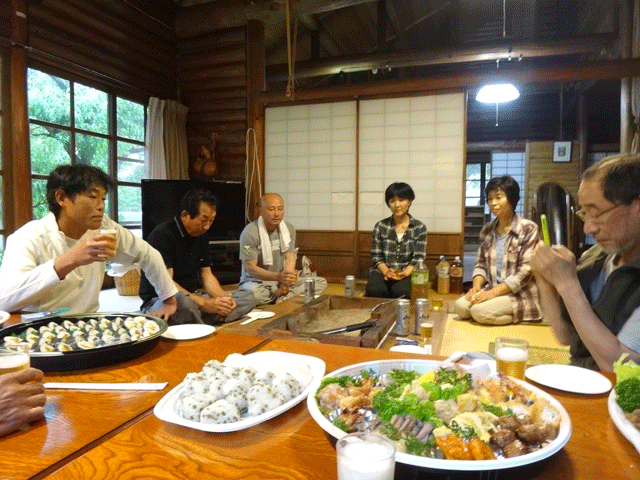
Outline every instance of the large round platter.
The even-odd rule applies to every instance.
[[[640,454],[640,432],[626,417],[623,411],[616,401],[617,395],[614,388],[608,398],[608,409],[611,419],[623,436],[629,440]]]
[[[78,315],[63,315],[42,319],[27,323],[14,325],[0,330],[0,345],[4,345],[4,337],[24,332],[27,328],[32,327],[36,329],[51,322],[61,324],[66,320],[76,323],[81,320],[98,319],[104,318],[112,320],[118,317],[124,318],[131,317],[142,317],[156,322],[159,328],[157,332],[137,340],[105,346],[100,346],[86,350],[77,350],[66,352],[38,353],[29,353],[31,366],[46,372],[80,370],[94,368],[124,362],[138,357],[146,353],[155,347],[168,326],[163,319],[151,315],[136,313],[101,312]]]
[[[438,459],[427,458],[400,452],[396,454],[396,462],[436,470],[463,471],[489,471],[516,467],[526,465],[540,461],[554,454],[564,446],[571,436],[572,426],[568,413],[558,401],[542,390],[530,384],[516,380],[529,390],[539,396],[547,400],[560,413],[561,421],[559,432],[557,437],[543,448],[534,452],[517,457],[478,461],[469,461]],[[351,365],[329,373],[324,377],[345,376],[356,376],[363,370],[372,370],[378,374],[385,374],[395,369],[404,370],[413,370],[419,373],[424,373],[438,368],[443,364],[432,360],[381,360]],[[318,425],[330,435],[338,439],[347,434],[331,423],[320,411],[315,396],[320,380],[313,385],[307,400],[308,409]]]
[[[309,366],[313,375],[313,381],[304,389],[302,393],[279,407],[254,417],[245,417],[237,422],[221,424],[202,423],[185,419],[176,413],[176,405],[184,389],[183,383],[179,384],[164,396],[156,405],[154,409],[155,416],[164,421],[207,432],[228,432],[246,429],[270,419],[290,409],[302,401],[309,395],[313,386],[317,386],[325,371],[326,366],[324,361],[316,357],[277,351],[260,351],[244,355],[264,365],[279,363],[290,365],[303,362]]]

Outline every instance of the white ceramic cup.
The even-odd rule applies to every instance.
[[[379,435],[361,432],[346,435],[336,442],[338,480],[393,480],[395,469],[395,446],[390,440]]]

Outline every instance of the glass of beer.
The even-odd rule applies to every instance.
[[[430,344],[432,339],[433,333],[433,321],[425,321],[420,324],[420,334],[424,345]]]
[[[495,339],[495,355],[497,366],[497,371],[515,378],[521,379],[525,378],[524,372],[528,354],[529,343],[525,340],[511,337],[500,337]]]
[[[27,353],[20,349],[13,350],[4,348],[0,348],[0,375],[20,371],[29,368],[30,364],[30,358]]]
[[[440,311],[443,307],[443,298],[441,297],[433,297],[431,300],[431,307],[432,311]]]
[[[343,436],[336,444],[338,480],[358,480],[362,479],[373,480],[393,480],[395,469],[395,447],[392,441],[379,435],[365,432],[357,432]]]
[[[114,251],[115,250],[117,250],[117,231],[116,227],[112,227],[106,226],[108,227],[101,227],[100,230],[100,234],[103,235],[108,235],[112,237],[111,243],[112,243]]]

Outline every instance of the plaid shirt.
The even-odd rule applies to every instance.
[[[521,218],[516,214],[513,219],[511,227],[507,237],[501,275],[504,283],[511,289],[511,293],[508,294],[512,302],[515,322],[542,320],[542,314],[539,302],[539,293],[529,264],[530,258],[539,240],[538,225],[534,222]],[[482,288],[488,290],[496,285],[497,272],[496,265],[496,250],[495,246],[497,233],[498,218],[482,227],[479,237],[480,245],[474,269],[473,276],[480,275],[488,282]]]
[[[401,240],[398,240],[397,234],[395,230],[395,224],[392,216],[377,222],[373,230],[371,251],[372,263],[371,271],[375,269],[379,263],[385,263],[389,268],[402,270],[409,265],[416,266],[419,259],[424,261],[426,252],[427,232],[426,226],[421,222],[410,216],[410,221],[407,229],[404,233]]]

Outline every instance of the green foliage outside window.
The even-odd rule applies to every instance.
[[[130,224],[141,224],[141,207],[140,184],[144,171],[145,108],[142,104],[110,95],[105,91],[61,78],[29,68],[28,75],[28,108],[30,120],[30,138],[33,213],[34,218],[41,218],[49,212],[46,200],[46,176],[56,167],[63,164],[80,163],[96,166],[112,176],[117,183],[116,188],[109,195],[116,195],[118,208],[118,221]],[[115,101],[115,129],[110,129],[109,100]],[[110,135],[113,130],[117,133],[115,138]]]

